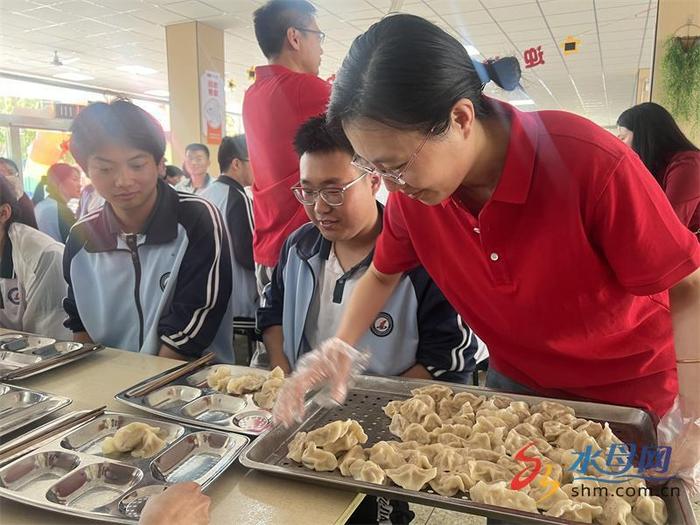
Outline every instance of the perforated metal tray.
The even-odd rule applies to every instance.
[[[72,403],[71,399],[39,391],[22,388],[8,384],[0,383],[0,437],[19,429],[28,424],[35,421]]]
[[[256,436],[269,429],[271,424],[271,415],[269,411],[261,408],[255,403],[252,393],[238,396],[223,394],[207,386],[206,378],[211,369],[223,367],[231,368],[231,377],[252,373],[266,375],[267,371],[238,366],[219,364],[205,367],[179,378],[160,389],[145,396],[131,398],[128,393],[151,381],[171,372],[169,370],[145,380],[115,395],[115,399],[127,405],[171,420],[180,421],[195,426]]]
[[[341,406],[329,408],[320,406],[312,399],[307,405],[307,416],[303,421],[288,428],[277,426],[257,439],[238,459],[246,467],[276,475],[368,494],[374,494],[498,519],[510,523],[544,524],[562,524],[570,522],[556,518],[473,502],[465,495],[450,497],[441,496],[429,488],[421,491],[412,491],[396,486],[377,485],[341,476],[339,472],[314,472],[286,458],[288,444],[298,431],[310,431],[333,421],[350,418],[358,421],[369,437],[364,447],[369,447],[381,440],[396,440],[388,430],[389,420],[381,409],[390,401],[411,397],[411,389],[436,383],[432,381],[361,376],[350,391],[346,402]],[[650,415],[640,409],[576,401],[556,400],[574,408],[578,417],[608,422],[617,436],[625,442],[643,444],[648,446],[656,444],[655,429]],[[682,484],[671,480],[669,486],[678,487],[679,497],[664,497],[668,509],[670,524],[697,525],[687,493]],[[454,384],[448,384],[456,392],[468,392],[488,396],[501,394],[533,404],[548,398],[507,393],[483,388]]]
[[[0,497],[48,510],[80,517],[117,523],[135,524],[149,496],[160,493],[172,484],[184,481],[195,481],[205,488],[229,467],[249,441],[246,436],[195,428],[185,425],[113,412],[107,413],[75,427],[46,442],[37,450],[23,454],[0,468]],[[166,442],[166,446],[151,458],[134,458],[130,454],[104,455],[101,451],[101,442],[130,422],[142,422],[161,429],[159,434]],[[41,435],[40,428],[34,434]]]

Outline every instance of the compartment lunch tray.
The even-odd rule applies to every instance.
[[[131,398],[128,393],[172,371],[169,370],[145,380],[117,394],[115,399],[130,406],[162,417],[196,426],[229,432],[236,432],[252,436],[259,435],[271,427],[271,412],[261,408],[254,402],[252,393],[238,396],[218,392],[207,385],[206,379],[210,370],[222,367],[230,367],[233,377],[251,373],[266,375],[267,371],[232,365],[216,364],[203,367],[190,373],[145,396]]]
[[[5,333],[0,336],[0,380],[17,380],[27,378],[67,364],[103,349],[102,345],[87,344],[69,341],[58,341],[54,339],[35,335],[16,333]]]
[[[195,481],[205,488],[232,464],[249,441],[246,436],[203,429],[169,422],[113,412],[106,412],[96,418],[64,432],[35,450],[19,456],[0,468],[0,497],[48,510],[80,517],[119,523],[136,524],[148,497],[160,493],[171,484],[186,481]],[[128,453],[105,456],[101,451],[101,442],[123,426],[133,422],[141,422],[160,428],[159,436],[167,442],[164,448],[150,458],[134,458]]]
[[[509,523],[538,524],[562,524],[570,522],[558,518],[473,502],[463,493],[448,497],[437,494],[429,487],[420,491],[407,490],[400,487],[368,483],[341,476],[339,472],[316,472],[286,458],[289,443],[298,431],[309,431],[336,420],[355,419],[361,424],[369,439],[362,447],[367,448],[382,440],[399,440],[389,432],[389,421],[382,409],[389,401],[411,397],[410,389],[437,383],[426,380],[360,376],[351,389],[344,404],[336,407],[321,407],[312,400],[307,403],[307,412],[304,420],[287,428],[280,425],[256,439],[238,459],[245,467],[276,475],[362,493],[378,495],[499,519]],[[574,408],[578,417],[609,423],[616,435],[624,442],[652,446],[656,444],[656,434],[651,416],[642,410],[611,405],[555,399],[560,402]],[[669,513],[669,524],[697,525],[688,495],[682,483],[674,480],[667,485],[674,496],[664,497]],[[513,394],[490,389],[442,382],[437,384],[450,386],[455,392],[470,392],[483,396],[502,395],[532,404],[551,398]]]
[[[34,390],[22,388],[8,384],[0,383],[0,438],[28,424],[69,405],[72,401],[68,398]]]

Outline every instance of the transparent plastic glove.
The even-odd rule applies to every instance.
[[[659,445],[672,447],[670,464],[668,472],[668,476],[675,476],[681,479],[687,487],[691,499],[697,501],[700,497],[700,418],[696,415],[690,417],[682,411],[678,396],[671,409],[661,420],[657,428],[657,433]]]
[[[209,511],[211,499],[202,493],[199,485],[193,482],[185,482],[170,486],[162,493],[149,498],[141,513],[139,525],[206,525],[210,523]]]
[[[341,405],[344,401],[350,384],[354,377],[365,369],[369,362],[369,353],[359,351],[338,338],[331,338],[321,343],[318,348],[306,354],[297,362],[295,371],[284,383],[278,395],[273,411],[273,423],[287,426],[303,418],[306,393],[316,388],[324,387],[322,391],[317,395],[316,400],[320,404],[325,404],[331,401]]]

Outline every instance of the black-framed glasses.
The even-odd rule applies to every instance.
[[[326,36],[326,35],[323,31],[305,28],[299,27],[293,27],[296,29],[300,31],[308,33],[312,33],[318,35],[319,40],[320,44],[323,44],[325,40]]]
[[[424,138],[407,162],[397,169],[389,170],[382,170],[367,160],[356,154],[354,156],[351,162],[353,166],[367,173],[381,176],[383,179],[399,186],[404,186],[406,183],[404,179],[404,175],[414,162],[427,142],[430,137],[434,132],[435,127],[433,127]]]
[[[367,175],[367,171],[363,171],[359,176],[343,186],[339,187],[324,188],[319,190],[312,190],[305,188],[299,183],[291,188],[295,196],[300,203],[306,206],[313,206],[317,201],[319,196],[328,206],[335,207],[341,206],[344,201],[344,192],[354,185]]]

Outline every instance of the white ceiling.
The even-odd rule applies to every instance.
[[[651,65],[657,0],[393,0],[316,0],[319,27],[327,33],[321,75],[324,79],[337,70],[353,39],[372,24],[393,10],[420,15],[436,23],[467,45],[475,46],[483,57],[514,55],[521,57],[526,48],[542,45],[545,65],[524,70],[523,86],[538,108],[563,109],[579,113],[603,125],[613,125],[620,112],[633,104],[637,70]],[[246,0],[0,0],[0,70],[45,77],[64,72],[82,73],[95,77],[84,84],[133,93],[167,89],[167,68],[164,25],[199,20],[225,31],[226,77],[237,84],[227,96],[230,110],[238,108],[248,84],[246,69],[265,62],[254,38],[251,13],[264,1]],[[569,35],[581,40],[580,52],[564,57],[560,43]],[[157,71],[153,74],[140,76],[119,71],[117,67],[126,65],[146,66]],[[49,64],[56,49],[65,65],[60,67]],[[524,98],[522,92],[513,98]]]

